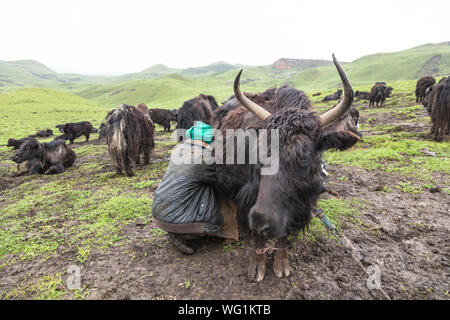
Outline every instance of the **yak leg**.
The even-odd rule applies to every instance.
[[[86,138],[86,142],[89,141],[90,133],[86,133],[85,136]]]
[[[142,161],[144,161],[144,165],[148,165],[150,161],[150,150],[148,149],[151,149],[147,146],[148,147],[144,148],[143,156],[144,160]]]
[[[129,158],[127,155],[124,160],[124,164],[126,173],[129,177],[133,176],[134,174],[131,167],[130,163],[131,163]]]
[[[266,266],[266,254],[265,252],[260,254],[256,253],[254,257],[254,262],[251,267],[249,275],[251,279],[255,279],[256,276],[256,282],[262,281],[264,278]],[[259,250],[263,249],[266,241],[261,237],[255,236],[255,249]]]
[[[287,246],[287,237],[283,237],[277,241],[277,245],[276,245],[279,250],[274,251],[274,257],[273,266],[274,272],[277,277],[281,277],[284,275],[287,277],[290,273],[290,268],[288,259]]]
[[[44,174],[48,175],[49,174],[56,174],[61,173],[65,171],[64,165],[61,163],[57,163],[59,164],[52,165]]]

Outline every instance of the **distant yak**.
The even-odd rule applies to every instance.
[[[338,100],[341,96],[342,92],[342,89],[338,89],[334,94],[325,96],[323,100],[321,101],[324,102],[330,101],[334,100]]]
[[[369,106],[383,106],[383,104],[386,98],[386,90],[387,88],[385,82],[376,82],[376,83],[371,89],[369,96]]]
[[[148,112],[153,122],[163,126],[164,130],[165,131],[170,132],[171,130],[171,122],[176,122],[177,120],[177,114],[172,110],[163,109],[157,108],[153,108],[148,110]]]
[[[62,127],[62,131],[70,142],[70,144],[73,144],[75,139],[83,135],[86,137],[86,141],[89,141],[90,133],[96,133],[98,130],[92,126],[92,124],[88,121],[81,121],[83,122],[71,123],[67,123]]]

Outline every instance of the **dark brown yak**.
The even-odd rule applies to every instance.
[[[369,106],[383,106],[383,104],[386,98],[386,92],[387,86],[386,88],[385,82],[377,82],[371,89],[369,96]]]
[[[308,225],[320,195],[325,190],[321,174],[321,157],[323,152],[329,149],[345,150],[354,145],[360,138],[354,122],[358,112],[349,112],[354,96],[352,87],[345,73],[333,55],[333,60],[343,84],[344,96],[340,103],[320,116],[314,112],[302,97],[302,92],[292,88],[277,92],[272,102],[261,106],[252,101],[241,92],[239,83],[242,70],[235,79],[234,86],[235,95],[242,106],[228,113],[222,121],[221,129],[224,135],[226,129],[269,129],[277,129],[279,133],[280,153],[278,172],[273,175],[261,175],[262,163],[254,164],[234,164],[214,165],[216,175],[211,180],[221,194],[236,202],[238,206],[238,217],[243,230],[250,230],[255,236],[256,253],[253,268],[258,282],[264,278],[266,264],[265,241],[273,237],[277,240],[273,266],[276,277],[288,276],[290,272],[287,249],[287,235],[305,229]],[[255,146],[247,145],[246,150],[247,155],[254,151]]]
[[[121,104],[115,109],[110,111],[107,116],[105,124],[104,131],[109,152],[115,164],[115,170],[120,175],[124,169],[128,176],[133,176],[132,163],[140,164],[140,155],[143,155],[144,164],[150,163],[150,155],[154,147],[154,125],[144,108],[138,108],[129,105]]]
[[[91,123],[88,121],[81,121],[83,122],[71,123],[66,123],[63,128],[62,126],[62,131],[70,142],[70,144],[73,144],[75,139],[83,135],[86,137],[86,141],[89,141],[90,133],[96,133],[97,129],[93,127]]]
[[[12,158],[13,161],[19,164],[25,161],[27,161],[26,169],[18,173],[18,175],[29,174],[56,174],[64,172],[66,168],[72,166],[76,160],[76,155],[72,149],[65,145],[65,142],[61,140],[56,140],[46,143],[40,143],[34,138],[30,138],[23,143]]]
[[[48,137],[53,136],[53,131],[50,129],[39,130],[36,134],[28,136],[31,137],[36,138],[39,137]]]
[[[434,139],[437,141],[442,141],[445,134],[448,134],[450,127],[450,77],[443,77],[435,87],[431,86],[427,88],[428,93],[423,101],[431,118],[432,126],[430,133],[434,135]]]
[[[8,139],[7,146],[9,147],[13,147],[15,149],[19,149],[22,144],[26,141],[32,138],[30,137],[26,137],[28,138],[22,138],[17,140],[13,138]]]
[[[185,101],[181,107],[178,112],[178,119],[176,129],[188,129],[193,126],[195,121],[201,121],[207,124],[212,125],[214,124],[214,112],[218,107],[217,103],[214,97],[209,95],[200,94],[196,97],[189,100]]]
[[[431,76],[424,76],[417,81],[415,92],[416,98],[416,103],[421,102],[425,97],[427,88],[436,84],[436,80]]]
[[[163,126],[163,130],[169,132],[171,131],[170,126],[171,128],[171,123],[172,121],[176,122],[177,118],[176,113],[170,110],[163,109],[157,108],[153,108],[148,111],[151,118],[153,122]]]

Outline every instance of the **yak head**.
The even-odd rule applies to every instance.
[[[311,217],[311,212],[324,188],[321,176],[321,157],[323,152],[330,149],[345,150],[354,145],[361,137],[356,128],[359,115],[355,109],[350,109],[354,98],[353,90],[345,73],[333,55],[333,60],[343,83],[344,95],[342,101],[326,113],[319,115],[311,110],[292,107],[277,110],[272,114],[243,95],[240,90],[239,80],[242,70],[235,79],[234,86],[235,95],[246,108],[263,121],[263,129],[268,129],[269,141],[272,137],[270,133],[272,129],[278,130],[279,142],[279,170],[273,175],[260,175],[262,164],[251,167],[250,180],[240,192],[241,198],[251,199],[246,206],[248,209],[247,222],[251,231],[264,238],[280,238],[286,236],[293,230],[304,229],[308,224]],[[244,195],[245,191],[252,191],[252,196]]]
[[[36,159],[41,159],[42,155],[42,149],[41,145],[36,139],[32,138],[31,138],[24,142],[16,152],[12,158],[12,161],[19,163],[29,160]]]

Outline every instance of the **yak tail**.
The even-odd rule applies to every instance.
[[[128,155],[126,155],[127,147],[127,142],[126,138],[124,134],[125,126],[126,126],[125,119],[122,118],[119,123],[115,124],[113,129],[112,136],[107,136],[108,142],[109,152],[113,159],[117,164],[121,164],[123,159]]]

